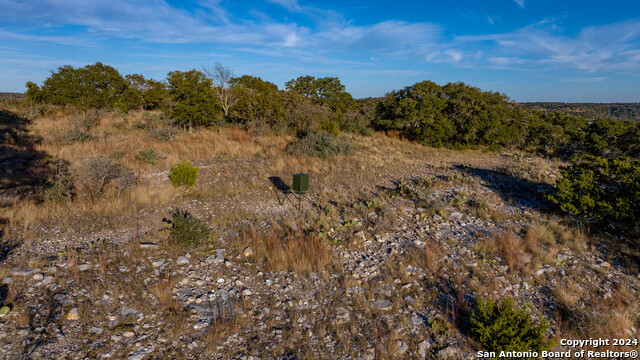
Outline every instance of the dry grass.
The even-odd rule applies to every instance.
[[[174,298],[171,291],[175,285],[173,276],[162,273],[159,277],[157,282],[152,288],[152,292],[158,302],[160,307],[165,310],[178,310],[180,306],[179,302]]]
[[[552,293],[558,304],[566,308],[571,309],[575,307],[580,296],[579,288],[572,281],[567,284],[563,283],[556,285],[553,289]]]
[[[325,239],[319,237],[314,235],[305,234],[298,232],[285,236],[282,240],[278,235],[272,232],[259,232],[254,229],[251,229],[243,233],[243,242],[244,246],[250,246],[254,252],[256,258],[263,261],[266,267],[267,271],[275,271],[288,270],[300,273],[308,273],[321,270],[330,262],[331,256],[331,252]]]
[[[442,257],[441,251],[439,247],[435,246],[433,240],[428,240],[425,245],[422,251],[426,267],[427,267],[433,276],[437,275],[440,267],[440,261]]]
[[[235,320],[236,319],[229,320],[223,317],[210,325],[205,334],[204,341],[204,349],[210,353],[216,353],[216,346],[221,342],[227,338],[232,334],[237,331],[238,325]]]
[[[134,168],[140,167],[141,163],[135,159],[135,154],[141,149],[146,149],[152,147],[165,158],[159,161],[157,167],[167,168],[181,159],[186,159],[196,163],[222,155],[228,157],[247,156],[255,154],[270,146],[284,146],[283,137],[262,137],[262,145],[255,142],[247,132],[238,128],[212,129],[200,129],[193,133],[179,133],[173,141],[161,141],[151,136],[143,129],[123,129],[121,124],[134,123],[139,120],[145,112],[135,111],[128,114],[107,113],[97,120],[98,125],[90,130],[93,138],[91,141],[63,144],[59,140],[62,129],[72,128],[76,120],[72,114],[61,117],[36,119],[29,127],[34,134],[42,136],[44,140],[37,150],[45,151],[52,157],[66,160],[72,163],[78,154],[89,155],[108,155],[120,150],[124,154],[123,163],[129,167]]]
[[[167,183],[153,184],[143,179],[140,184],[134,187],[120,196],[112,189],[97,199],[78,199],[71,202],[47,202],[41,203],[27,200],[17,202],[16,206],[8,208],[0,208],[0,216],[8,219],[9,228],[21,227],[25,229],[46,220],[55,218],[59,221],[77,216],[96,215],[115,215],[132,214],[136,209],[167,204],[173,201],[180,195],[179,190]]]
[[[476,247],[486,257],[495,256],[499,256],[508,267],[510,272],[519,271],[524,274],[528,273],[537,266],[537,261],[536,253],[531,251],[530,247],[534,245],[533,240],[523,240],[511,230],[498,230],[493,232],[491,237],[480,242]]]
[[[569,321],[569,325],[565,326],[562,332],[562,337],[566,338],[583,339],[596,338],[609,339],[638,339],[638,332],[633,332],[631,329],[637,325],[638,317],[637,313],[638,307],[637,299],[631,290],[623,286],[619,286],[613,290],[612,296],[608,299],[597,299],[593,307],[582,311],[577,311],[571,314]],[[612,346],[603,346],[596,349],[585,347],[586,350],[593,350],[602,351],[606,350],[621,351],[628,351],[632,349],[640,350],[640,346],[623,347],[610,345]]]

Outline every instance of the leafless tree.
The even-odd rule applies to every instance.
[[[237,102],[230,86],[230,82],[233,77],[233,72],[229,67],[217,62],[212,66],[203,66],[203,69],[208,78],[214,83],[214,89],[220,100],[225,116],[228,116],[229,109]]]

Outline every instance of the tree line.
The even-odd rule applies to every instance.
[[[564,178],[558,182],[558,192],[549,196],[560,208],[585,220],[595,222],[618,221],[628,228],[637,226],[640,219],[640,154],[640,122],[603,118],[589,119],[559,111],[546,111],[518,105],[502,93],[481,90],[461,82],[439,85],[431,81],[424,81],[387,93],[383,98],[355,100],[336,77],[316,78],[312,76],[301,76],[285,83],[285,90],[280,90],[275,84],[250,75],[234,77],[230,69],[220,64],[196,70],[170,72],[162,82],[136,74],[122,76],[115,68],[98,62],[81,68],[63,66],[52,72],[41,86],[28,81],[26,95],[33,102],[73,106],[83,111],[93,108],[117,108],[125,112],[138,109],[163,111],[178,125],[184,128],[196,126],[219,126],[223,124],[237,124],[253,132],[262,130],[298,134],[299,138],[313,134],[300,144],[319,153],[326,153],[322,147],[342,131],[367,134],[374,130],[396,132],[409,139],[429,146],[457,148],[478,148],[520,150],[571,160],[571,165],[562,169]]]
[[[577,115],[582,116],[589,120],[600,118],[610,118],[622,120],[627,120],[640,121],[640,103],[574,103],[552,102],[526,102],[518,105],[547,112],[561,111],[571,115]]]
[[[122,75],[114,68],[99,62],[79,68],[63,66],[52,72],[41,86],[27,81],[26,97],[34,102],[70,106],[85,112],[92,108],[117,108],[124,112],[135,110],[159,110],[164,112],[178,125],[184,128],[198,126],[217,126],[227,123],[242,125],[249,130],[271,129],[280,132],[298,133],[315,129],[326,129],[336,135],[340,130],[366,134],[370,125],[360,105],[346,90],[337,77],[316,78],[311,76],[301,76],[286,83],[286,90],[279,90],[275,84],[250,75],[234,77],[230,69],[220,64],[198,70],[169,72],[165,80],[161,81],[146,78],[141,74]]]

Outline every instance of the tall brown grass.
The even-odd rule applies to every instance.
[[[300,273],[308,273],[321,270],[330,262],[331,252],[325,239],[314,235],[297,232],[287,235],[282,238],[273,232],[259,232],[252,228],[243,234],[243,242],[246,246],[250,246],[254,252],[256,258],[263,260],[268,271],[277,271],[288,270]]]

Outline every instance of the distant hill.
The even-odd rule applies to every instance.
[[[626,120],[640,121],[640,103],[573,103],[551,102],[530,102],[526,103],[518,103],[522,106],[546,112],[561,111],[571,115],[579,115],[584,117],[589,120],[597,118],[610,118]]]
[[[22,99],[25,98],[25,94],[23,93],[2,92],[0,92],[0,93],[0,100]]]

